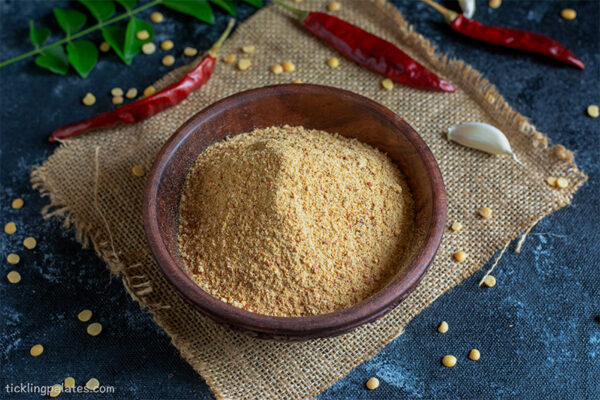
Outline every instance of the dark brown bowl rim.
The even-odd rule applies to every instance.
[[[393,309],[414,290],[425,274],[433,261],[441,240],[445,226],[446,212],[446,194],[441,174],[436,160],[424,141],[403,119],[387,108],[368,98],[346,90],[321,85],[303,84],[288,84],[267,86],[240,92],[220,100],[205,108],[186,121],[168,140],[160,151],[148,176],[143,199],[143,222],[149,246],[158,264],[169,282],[176,288],[180,295],[202,313],[217,321],[245,331],[250,331],[270,337],[315,338],[333,336],[348,332],[361,325],[375,320]],[[430,177],[432,194],[432,219],[423,245],[411,262],[394,280],[378,293],[349,308],[322,315],[299,317],[277,317],[258,314],[235,307],[212,296],[200,288],[172,259],[160,234],[157,218],[157,196],[160,179],[176,150],[191,135],[195,133],[189,126],[206,117],[214,114],[214,110],[227,109],[230,104],[238,102],[240,97],[261,98],[278,94],[283,87],[289,93],[333,93],[341,99],[349,98],[378,113],[398,128],[417,151],[423,162]]]

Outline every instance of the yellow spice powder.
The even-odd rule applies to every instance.
[[[187,177],[180,204],[179,246],[187,269],[198,285],[215,297],[242,309],[268,315],[281,316],[302,316],[326,313],[354,305],[384,287],[406,263],[414,218],[413,201],[407,185],[399,170],[386,155],[366,144],[321,131],[285,126],[255,130],[212,145],[199,156]]]

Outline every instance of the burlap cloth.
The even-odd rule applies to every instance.
[[[32,182],[51,203],[42,211],[45,217],[60,216],[66,227],[75,227],[77,239],[84,245],[92,244],[97,252],[122,279],[126,289],[139,304],[151,312],[155,320],[170,336],[182,355],[205,379],[217,398],[312,398],[373,355],[400,334],[410,320],[442,294],[469,276],[488,261],[494,253],[548,213],[568,204],[574,192],[587,179],[574,163],[555,158],[546,137],[507,104],[488,81],[468,65],[434,52],[434,47],[412,29],[392,5],[362,1],[345,1],[339,16],[393,42],[438,74],[449,80],[457,89],[454,94],[425,92],[398,85],[390,92],[380,89],[381,78],[342,58],[338,70],[325,65],[328,58],[339,55],[304,30],[283,10],[273,7],[264,8],[239,27],[221,51],[221,55],[239,52],[241,45],[256,44],[250,70],[241,73],[232,65],[219,63],[210,82],[180,105],[140,124],[92,133],[64,142],[44,164],[33,173]],[[219,99],[246,89],[279,83],[288,83],[295,79],[343,88],[366,96],[388,107],[401,116],[421,134],[438,160],[448,194],[448,221],[461,221],[465,227],[461,232],[444,234],[436,260],[422,282],[411,296],[386,317],[342,337],[299,343],[280,343],[251,338],[222,327],[192,310],[165,280],[147,247],[141,218],[142,196],[145,180],[130,173],[132,166],[139,164],[150,170],[155,156],[168,137],[193,114]],[[467,121],[484,121],[499,127],[508,137],[524,167],[519,166],[508,157],[495,157],[448,142],[443,134],[448,127]],[[270,72],[270,65],[290,59],[297,65],[296,73],[276,75]],[[549,187],[544,181],[548,175],[568,177],[571,186],[561,190]],[[184,67],[164,77],[156,86],[163,87],[183,75]],[[493,209],[493,218],[485,221],[476,215],[482,205]],[[464,263],[453,262],[452,254],[458,250],[464,250],[470,255]],[[325,10],[324,2],[300,2],[304,9]]]

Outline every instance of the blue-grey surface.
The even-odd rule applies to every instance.
[[[573,204],[540,221],[517,255],[513,243],[495,271],[499,285],[486,291],[477,287],[482,270],[442,297],[409,324],[404,334],[377,355],[321,395],[320,399],[547,399],[600,399],[600,323],[593,318],[600,313],[600,150],[600,119],[591,119],[584,114],[588,104],[600,104],[600,3],[596,1],[505,1],[500,9],[491,10],[484,1],[478,1],[477,18],[484,22],[522,28],[550,35],[568,46],[587,64],[584,72],[547,59],[475,43],[450,31],[438,14],[416,1],[394,1],[410,22],[444,52],[465,60],[493,81],[508,101],[553,140],[575,150],[578,164],[591,180],[576,194]],[[81,383],[92,377],[116,389],[115,394],[60,395],[65,398],[148,399],[213,398],[203,380],[182,360],[168,338],[132,300],[92,251],[81,250],[70,231],[65,233],[56,221],[43,221],[38,212],[47,202],[29,187],[29,171],[51,154],[54,147],[46,142],[47,135],[58,126],[111,108],[108,91],[115,86],[143,88],[170,69],[161,65],[159,53],[137,57],[128,69],[111,54],[101,56],[102,60],[86,81],[72,74],[62,78],[39,69],[29,59],[0,70],[1,100],[0,222],[16,221],[18,232],[11,236],[2,234],[0,259],[12,251],[21,254],[21,263],[14,268],[24,277],[18,285],[10,285],[3,276],[13,267],[2,261],[0,288],[0,398],[36,398],[40,395],[7,393],[6,386],[55,384],[70,375]],[[73,2],[2,1],[0,6],[0,54],[3,60],[29,50],[26,21],[31,18],[58,31],[50,13],[53,6],[81,7]],[[172,38],[180,49],[186,44],[206,49],[224,27],[225,17],[220,11],[214,28],[165,10],[166,22],[156,25],[158,40]],[[90,308],[105,328],[99,337],[89,337],[75,315],[83,308]],[[97,94],[98,102],[89,109],[80,105],[80,97],[89,90]],[[459,363],[452,369],[441,367],[439,359],[447,353],[456,355]],[[378,375],[382,386],[372,393],[363,388],[366,378]],[[20,242],[28,235],[37,237],[39,245],[34,251],[25,251]],[[577,19],[569,22],[558,17],[561,9],[567,7],[577,9]],[[47,348],[41,357],[29,357],[29,348],[39,342]],[[450,331],[442,336],[435,331],[440,320],[449,321]],[[472,347],[481,349],[481,361],[473,362],[466,357]],[[12,211],[10,201],[17,197],[25,198],[25,208]],[[250,6],[239,5],[242,19],[254,12]],[[176,66],[185,61],[178,56]]]

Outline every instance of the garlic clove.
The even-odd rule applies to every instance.
[[[523,165],[517,158],[512,150],[507,138],[500,130],[493,126],[482,122],[470,122],[461,124],[457,126],[449,128],[447,136],[448,140],[456,142],[464,146],[480,150],[492,154],[510,154],[516,162]]]
[[[475,4],[475,0],[459,0],[459,3],[465,17],[470,18],[472,18],[475,12],[476,5]]]

